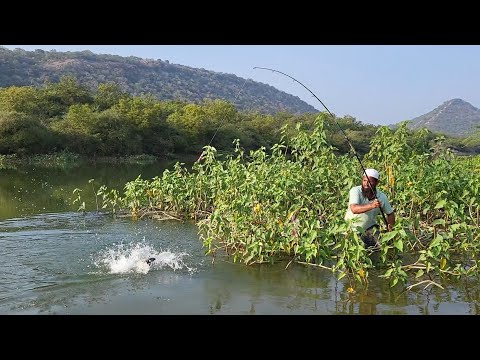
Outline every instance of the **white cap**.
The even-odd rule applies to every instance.
[[[370,169],[366,169],[365,172],[368,177],[372,177],[378,180],[379,178],[379,172],[377,170],[369,168]]]

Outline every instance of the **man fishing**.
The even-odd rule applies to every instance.
[[[349,191],[349,205],[345,216],[345,220],[351,219],[354,228],[361,233],[361,237],[367,247],[378,247],[378,239],[379,226],[376,221],[377,214],[381,213],[389,231],[391,231],[395,223],[395,217],[391,206],[385,194],[379,190],[375,190],[379,180],[379,172],[373,169],[364,170],[362,185],[354,187]],[[261,69],[279,73],[289,78],[298,83],[313,95],[322,105],[334,121],[337,126],[350,146],[353,152],[363,169],[364,169],[361,160],[345,132],[335,119],[335,116],[315,94],[307,87],[302,83],[293,77],[283,72],[274,69],[262,67],[254,67],[254,69]],[[384,217],[387,212],[387,218]]]
[[[372,247],[379,247],[378,239],[379,229],[376,219],[381,211],[383,218],[387,213],[386,220],[388,232],[393,229],[395,222],[395,218],[394,211],[390,204],[386,195],[381,191],[376,189],[380,177],[378,171],[374,169],[366,169],[362,181],[362,185],[353,187],[349,192],[349,202],[347,211],[345,216],[345,220],[352,220],[352,225],[356,231],[361,232],[361,238],[367,248]]]

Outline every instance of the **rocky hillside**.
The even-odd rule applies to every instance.
[[[453,99],[445,102],[433,110],[421,116],[414,118],[409,127],[413,129],[427,128],[434,132],[455,136],[468,136],[478,130],[477,126],[480,126],[480,110],[469,103],[461,99]]]
[[[27,51],[20,49],[10,50],[0,46],[0,87],[32,85],[41,86],[45,81],[56,82],[64,75],[74,76],[82,83],[94,89],[99,83],[114,82],[120,85],[123,90],[133,95],[152,94],[161,100],[170,100],[177,99],[196,103],[206,98],[221,98],[232,102],[241,110],[250,110],[265,113],[275,113],[279,111],[285,111],[295,114],[319,112],[314,107],[301,100],[299,97],[291,95],[266,84],[244,79],[232,74],[221,73],[169,63],[169,61],[146,59],[135,57],[123,57],[115,55],[99,55],[89,51],[75,52],[62,52],[37,50]]]

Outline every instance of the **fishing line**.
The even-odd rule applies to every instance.
[[[312,94],[322,105],[326,110],[342,133],[358,161],[363,171],[363,172],[367,179],[369,187],[373,194],[375,199],[378,200],[375,192],[364,167],[362,163],[360,158],[354,148],[348,137],[342,128],[335,119],[335,117],[326,106],[309,88],[299,81],[293,77],[283,72],[274,69],[262,67],[255,67],[252,69],[258,69],[267,70],[281,74],[291,79],[299,84]],[[385,215],[383,211],[382,207],[379,208],[388,230],[388,223]]]
[[[215,133],[214,134],[207,145],[208,146],[210,146],[218,131],[223,124],[223,122],[226,118],[227,115],[223,115],[225,116],[221,119],[220,123],[216,129]],[[234,98],[232,103],[234,104],[238,97],[242,91],[245,85],[248,80],[246,78],[242,86]],[[196,161],[197,162],[201,160],[204,154],[203,150],[199,157]]]

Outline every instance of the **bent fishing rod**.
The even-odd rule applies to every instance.
[[[299,84],[312,94],[323,106],[334,121],[349,145],[353,153],[357,159],[363,171],[363,174],[366,176],[370,189],[374,195],[375,200],[379,200],[378,199],[368,176],[360,158],[354,148],[348,137],[342,127],[338,123],[335,119],[335,117],[326,106],[309,88],[299,81],[293,77],[283,72],[274,69],[262,67],[254,67],[254,69],[258,69],[267,70],[281,74],[291,79]],[[388,223],[385,215],[381,206],[379,208],[386,226],[388,230]]]

